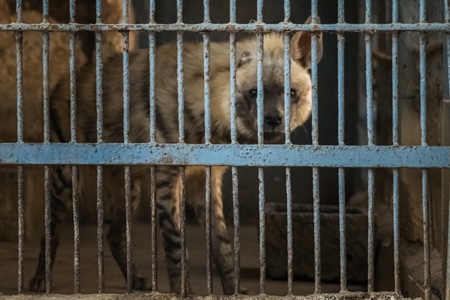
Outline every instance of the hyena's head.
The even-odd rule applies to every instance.
[[[283,36],[278,34],[266,34],[264,38],[263,81],[264,97],[263,127],[264,133],[264,141],[268,143],[277,141],[284,136],[285,130],[284,87],[284,47]],[[255,39],[238,44],[237,55],[237,71],[236,75],[237,91],[237,128],[240,137],[250,142],[256,142],[257,138],[257,43]],[[312,103],[311,94],[312,85],[309,73],[311,66],[311,33],[302,31],[295,33],[290,40],[291,69],[290,94],[290,122],[289,127],[291,131],[304,123],[310,115]],[[317,48],[318,61],[322,56],[322,36],[319,35]],[[309,17],[306,23],[311,22]]]

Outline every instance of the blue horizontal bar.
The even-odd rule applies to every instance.
[[[349,146],[273,145],[204,145],[182,144],[127,144],[113,143],[91,144],[56,143],[46,144],[3,143],[0,147],[0,164],[69,164],[92,165],[135,165],[152,164],[175,165],[219,165],[242,166],[325,167],[374,168],[378,167],[397,168],[405,167],[412,168],[450,168],[450,147],[445,146]]]
[[[78,24],[74,23],[66,24],[59,24],[41,23],[35,24],[15,23],[9,24],[0,24],[0,31],[64,31],[68,32],[77,31],[149,31],[153,32],[168,31],[183,31],[196,32],[219,31],[237,32],[241,31],[252,32],[273,32],[296,31],[300,30],[305,31],[346,32],[367,32],[374,33],[377,31],[421,31],[426,32],[431,31],[435,32],[450,33],[450,26],[446,23],[403,23],[381,24],[365,23],[367,24],[350,24],[346,23],[332,24],[304,24],[282,23],[275,24],[255,23],[248,24],[226,23],[210,23],[188,24],[181,23],[169,24],[127,24],[123,23],[119,24]]]

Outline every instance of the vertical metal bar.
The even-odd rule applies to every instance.
[[[205,208],[206,212],[205,216],[206,242],[206,262],[207,288],[208,294],[213,294],[212,267],[212,262],[211,255],[212,251],[211,240],[211,167],[206,165],[205,170],[206,174],[205,191]],[[210,79],[210,40],[209,33],[204,33],[203,36],[204,80],[204,102],[205,144],[210,144],[211,134],[211,123],[210,100],[210,87],[209,83]],[[203,0],[204,12],[204,23],[210,23],[210,9],[209,0]]]
[[[321,293],[321,256],[320,233],[320,206],[319,183],[319,168],[313,168],[313,191],[314,237],[314,250],[315,272],[315,293]],[[314,146],[319,146],[318,114],[318,63],[317,50],[318,38],[317,34],[311,34],[311,68],[312,90],[312,142]],[[311,13],[312,23],[317,22],[318,12],[318,4],[317,0],[311,0]]]
[[[23,172],[23,166],[17,166],[18,188],[18,218],[19,216],[18,225],[18,292],[19,294],[23,292],[24,280],[24,268],[23,264],[24,256],[24,238],[25,234],[24,207],[24,194],[23,183],[24,179]],[[22,144],[23,140],[23,63],[23,36],[22,32],[16,32],[15,36],[16,40],[16,44],[17,86],[17,142]],[[16,4],[17,24],[22,22],[22,0],[17,0]]]
[[[237,142],[236,117],[236,35],[234,32],[230,32],[229,42],[230,46],[230,121],[231,141],[233,144]],[[230,23],[236,23],[236,0],[230,0]]]
[[[127,294],[132,292],[133,275],[132,258],[132,241],[131,234],[132,222],[131,185],[130,166],[124,166],[125,186],[125,203],[126,221],[127,267]],[[124,142],[125,144],[129,143],[130,125],[130,93],[129,70],[129,32],[123,32],[123,86],[123,126]],[[129,22],[129,16],[128,12],[129,2],[128,0],[122,0],[122,23],[125,24]]]
[[[152,238],[151,236],[152,252],[152,291],[158,291],[157,252],[157,238],[156,193],[156,188],[155,184],[156,180],[156,170],[155,166],[151,166],[150,173],[150,179],[151,183],[150,187],[151,199],[151,230]],[[155,32],[149,32],[149,72],[150,76],[149,80],[150,90],[150,133],[150,143],[156,143],[156,107],[155,80],[156,42]],[[155,0],[149,0],[149,23],[155,23],[155,19],[156,7]]]
[[[80,293],[80,254],[79,209],[78,192],[77,194],[78,186],[78,173],[77,166],[72,166],[72,191],[73,217],[74,239],[74,293]],[[71,32],[69,36],[70,66],[70,117],[71,139],[71,143],[76,143],[76,74],[75,70],[76,54],[76,32]],[[75,0],[71,0],[69,14],[70,14],[69,21],[71,23],[75,23]]]
[[[236,167],[232,167],[232,186],[233,208],[234,234],[234,261],[235,283],[234,281],[235,289],[235,294],[238,294],[240,291],[240,230],[239,207],[239,201],[238,178],[238,172]]]
[[[240,290],[240,229],[239,206],[238,174],[238,171],[236,167],[231,167],[232,177],[232,187],[233,209],[234,240],[234,261],[235,283],[234,281],[235,294],[239,294]],[[229,42],[230,46],[230,118],[231,140],[232,145],[237,143],[236,116],[236,35],[234,32],[230,32]],[[230,23],[236,23],[236,0],[230,0]]]
[[[178,111],[179,133],[179,142],[184,144],[184,81],[183,54],[183,31],[179,31],[177,34],[177,69],[178,91]]]
[[[338,168],[339,204],[339,219],[340,241],[340,286],[341,292],[347,290],[347,277],[346,232],[346,221],[345,186],[345,172],[344,168]],[[345,144],[345,74],[344,70],[345,62],[345,38],[344,33],[338,32],[337,36],[338,46],[338,141],[339,145],[344,146]],[[338,23],[345,23],[345,7],[344,0],[338,0]]]
[[[260,294],[266,294],[266,269],[265,236],[265,217],[264,208],[265,204],[264,185],[264,168],[258,168],[259,192],[259,218],[260,240],[259,246],[260,254]],[[264,98],[263,75],[264,45],[264,38],[263,34],[259,33],[257,35],[257,51],[258,49],[257,58],[257,128],[258,144],[264,144],[264,136],[263,127],[264,123],[263,119],[264,107]],[[263,0],[257,0],[257,23],[263,23]]]
[[[151,198],[151,232],[152,236],[151,240],[152,248],[152,291],[156,292],[158,291],[158,287],[157,256],[157,227],[156,222],[157,224],[156,205],[156,187],[155,183],[156,177],[156,169],[153,165],[150,170],[150,176],[151,184],[150,188]]]
[[[182,166],[179,168],[180,172],[180,224],[181,246],[181,297],[186,297],[187,293],[187,268],[186,245],[186,223],[185,206],[186,202],[185,195],[185,167]],[[184,79],[183,56],[183,31],[177,31],[177,62],[178,104],[179,139],[179,143],[184,143]],[[177,0],[177,23],[182,23],[183,5],[183,0]]]
[[[374,290],[374,170],[369,168],[368,173],[368,246],[368,291],[371,292]],[[365,48],[366,70],[366,94],[367,116],[367,127],[368,143],[371,147],[374,143],[374,133],[373,110],[372,68],[371,38],[370,33],[365,33]],[[371,0],[365,0],[365,23],[367,24],[371,23]]]
[[[51,259],[51,210],[50,187],[50,179],[49,166],[44,166],[44,181],[45,203],[45,270],[46,290],[46,294],[51,294],[52,277],[51,266],[52,264]],[[44,143],[50,143],[49,108],[49,54],[49,32],[45,30],[42,34],[42,46],[43,74],[43,107],[44,129]],[[43,0],[43,23],[48,23],[49,7],[48,0]]]
[[[394,264],[394,289],[396,293],[400,293],[400,271],[399,248],[400,243],[399,218],[399,170],[394,168],[393,173],[393,230]],[[399,48],[398,41],[398,32],[394,31],[392,34],[392,127],[393,145],[395,146],[399,145],[399,123],[398,119],[399,115],[398,108],[398,58],[399,60],[398,52]],[[392,5],[392,23],[398,23],[398,0],[393,0]]]
[[[287,200],[286,198],[287,210],[287,246],[288,260],[287,264],[288,274],[288,295],[293,295],[293,235],[292,228],[293,230],[292,219],[292,200],[291,177],[291,168],[286,168],[286,192]]]
[[[283,33],[284,49],[284,100],[285,122],[285,144],[291,144],[290,137],[290,114],[291,92],[291,66],[290,43],[290,37],[289,33]]]
[[[447,236],[447,253],[446,268],[446,272],[445,299],[448,300],[450,299],[450,217],[448,217]],[[447,84],[450,92],[450,36],[448,33],[446,37],[447,63]],[[450,22],[450,4],[448,0],[444,0],[445,16],[445,20],[448,25]],[[450,216],[450,206],[449,207],[449,211],[448,215]],[[446,96],[450,98],[450,94]],[[449,201],[448,205],[450,205],[450,201],[447,199]]]
[[[102,166],[97,166],[97,246],[98,290],[99,293],[105,293],[104,263],[104,253],[103,228],[104,216],[103,193],[103,177]],[[102,74],[103,70],[102,53],[102,31],[95,31],[95,44],[96,66],[96,101],[97,123],[96,125],[97,129],[97,143],[103,143],[103,137],[103,79]],[[101,0],[96,0],[96,24],[102,24],[102,13]]]
[[[187,249],[186,244],[186,213],[185,209],[186,205],[185,186],[185,166],[182,166],[179,168],[180,172],[180,226],[181,248],[181,297],[184,298],[187,296],[187,280],[188,274],[187,261],[187,257],[186,253]]]
[[[422,194],[423,216],[423,227],[424,249],[424,296],[425,300],[431,300],[431,288],[430,259],[430,248],[429,225],[429,212],[428,206],[429,208],[428,197],[429,199],[428,192],[428,173],[427,169],[422,169]]]
[[[265,204],[264,181],[264,168],[258,168],[259,197],[259,239],[260,241],[259,246],[260,258],[259,256],[260,262],[260,294],[266,294],[266,262],[265,239],[265,213],[264,208]]]
[[[424,168],[422,171],[422,194],[423,216],[423,228],[424,250],[424,296],[426,300],[431,299],[430,262],[430,245],[429,230],[428,199],[428,171]],[[420,106],[421,134],[421,142],[422,146],[427,146],[427,134],[426,97],[426,34],[422,31],[420,34]],[[420,23],[426,23],[426,0],[420,0],[420,9],[419,13],[420,17]]]

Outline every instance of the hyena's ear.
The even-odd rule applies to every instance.
[[[238,63],[238,67],[239,67],[251,61],[252,60],[252,56],[250,52],[249,51],[245,51],[240,54],[240,55]]]
[[[311,36],[310,32],[302,31],[295,33],[291,40],[291,56],[293,60],[299,62],[304,68],[311,69]],[[323,54],[322,33],[318,34],[317,53],[318,63],[321,59]],[[306,20],[305,24],[311,23],[311,16]],[[316,20],[320,24],[320,19],[318,16]]]

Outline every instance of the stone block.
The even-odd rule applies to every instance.
[[[266,251],[267,277],[275,279],[285,279],[287,275],[287,224],[286,205],[278,203],[268,203],[265,210],[266,232]],[[294,278],[314,280],[314,236],[313,207],[309,205],[293,205],[292,209],[293,239],[293,270]],[[367,250],[368,240],[367,236],[368,228],[367,214],[362,210],[348,207],[346,215],[347,276],[348,282],[367,282]],[[340,275],[339,217],[338,208],[334,206],[321,206],[320,221],[321,267],[321,281],[339,281]]]

